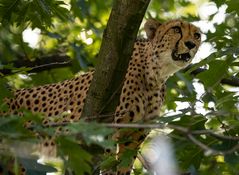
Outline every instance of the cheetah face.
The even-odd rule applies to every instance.
[[[151,51],[154,55],[156,57],[173,69],[177,69],[175,71],[187,66],[192,60],[196,53],[200,45],[201,41],[201,33],[199,29],[194,25],[184,21],[180,20],[173,20],[163,24],[160,24],[157,20],[150,19],[145,25],[145,29],[148,37],[151,41],[152,46],[153,50]]]
[[[183,67],[189,64],[196,53],[200,44],[201,40],[201,35],[199,29],[193,25],[185,22],[180,22],[175,24],[175,26],[171,27],[170,31],[168,31],[168,37],[173,38],[175,38],[171,41],[172,42],[167,44],[172,47],[167,48],[170,49],[171,55],[172,60],[174,60],[175,64]]]

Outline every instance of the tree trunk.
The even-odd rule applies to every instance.
[[[134,43],[137,35],[138,30],[150,0],[114,0],[113,6],[107,26],[104,32],[102,43],[97,61],[97,63],[93,79],[88,93],[83,112],[81,117],[87,117],[113,113],[118,103],[121,90],[128,65],[133,48]],[[113,116],[105,120],[100,119],[97,121],[107,121],[109,122],[113,121]]]

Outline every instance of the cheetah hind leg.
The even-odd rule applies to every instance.
[[[102,171],[100,175],[130,175],[132,171],[133,165],[137,155],[138,149],[139,151],[140,146],[146,137],[148,133],[148,131],[146,131],[143,129],[134,130],[122,131],[119,129],[115,135],[119,135],[119,138],[118,138],[120,141],[120,138],[129,138],[129,137],[133,138],[133,140],[123,141],[123,142],[118,144],[118,152],[116,157],[115,155],[115,159],[116,159],[118,163],[117,164],[123,159],[124,159],[125,155],[123,154],[127,154],[128,150],[130,152],[132,160],[126,167],[121,167],[117,166],[116,169],[116,171],[110,170]],[[115,152],[109,151],[107,151],[107,149],[105,154],[111,156],[116,154]]]

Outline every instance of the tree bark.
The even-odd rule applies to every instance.
[[[82,118],[89,116],[96,116],[102,114],[106,114],[113,113],[118,103],[121,90],[128,65],[137,33],[142,20],[150,0],[114,0],[113,6],[107,26],[104,32],[102,43],[98,57],[97,63],[94,75],[86,100],[84,108],[82,114]],[[108,120],[103,120],[109,122],[113,120],[113,117],[109,117]],[[101,119],[97,121],[103,121]]]
[[[31,69],[25,72],[40,72],[46,70],[55,68],[66,67],[71,65],[71,61],[70,57],[64,54],[53,54],[55,55],[50,55],[37,58],[33,61],[27,60],[29,59],[24,59],[24,57],[20,57],[16,60],[6,64],[12,64],[14,68],[19,68],[26,67],[24,68],[29,68]],[[19,72],[15,70],[13,72],[12,69],[8,68],[2,68],[4,69],[0,69],[0,75],[5,75],[3,76],[14,74]],[[18,71],[21,72],[21,69]]]

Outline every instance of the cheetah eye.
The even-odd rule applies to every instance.
[[[174,27],[173,28],[174,32],[177,33],[181,33],[181,28],[177,26],[176,26]]]
[[[201,38],[201,34],[199,33],[194,33],[195,40],[196,39],[200,39]]]

